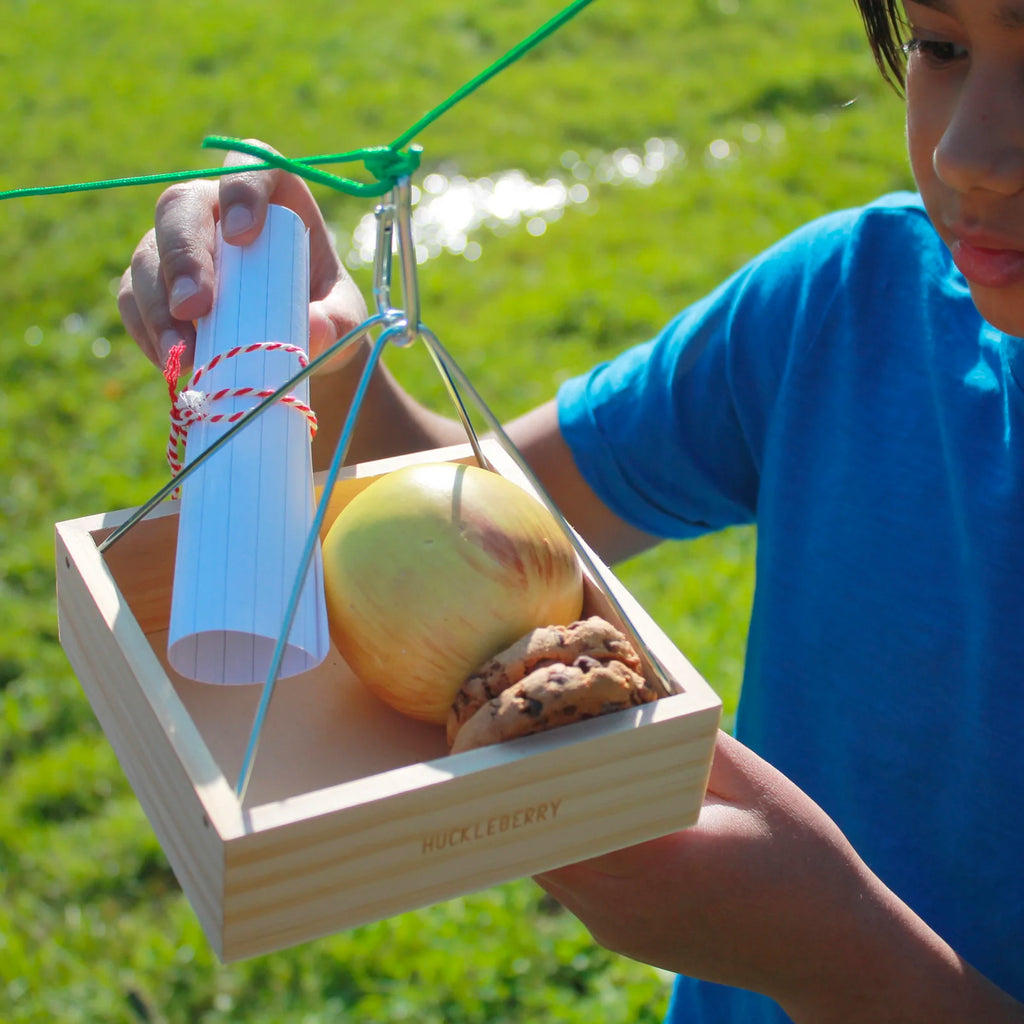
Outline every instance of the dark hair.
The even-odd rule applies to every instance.
[[[898,91],[902,91],[904,80],[903,22],[901,17],[899,0],[856,0],[876,62],[883,75]]]

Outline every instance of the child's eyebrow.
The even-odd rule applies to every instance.
[[[996,15],[997,22],[1002,26],[1009,29],[1021,29],[1024,25],[1024,9],[1019,5],[1015,5],[1007,3],[1002,6]]]
[[[1008,0],[995,11],[993,16],[996,23],[1003,28],[1017,30],[1024,28],[1024,4],[1012,2]],[[941,13],[954,16],[956,12],[956,4],[946,0],[907,0],[908,4],[929,8]]]

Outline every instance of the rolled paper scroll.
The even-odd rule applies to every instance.
[[[181,490],[179,525],[168,642],[168,663],[183,677],[211,683],[235,684],[265,682],[271,666],[316,507],[312,476],[309,422],[294,404],[277,403],[259,415],[185,480]],[[203,413],[189,428],[185,452],[186,465],[230,428],[227,417],[253,408],[261,400],[251,394],[217,397],[219,391],[278,389],[299,369],[301,356],[289,347],[308,350],[309,257],[307,231],[299,218],[288,209],[271,206],[264,230],[252,244],[241,248],[218,240],[216,297],[211,313],[198,322],[195,365],[202,377],[186,398]],[[286,677],[313,668],[325,658],[329,645],[319,546],[304,581],[278,674]],[[291,393],[298,402],[308,403],[308,382],[301,383]]]

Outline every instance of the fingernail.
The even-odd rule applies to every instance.
[[[233,205],[227,209],[224,215],[222,225],[222,232],[225,237],[233,237],[250,229],[254,223],[254,217],[249,209],[241,205]]]
[[[190,277],[184,276],[176,278],[172,285],[169,296],[169,304],[172,311],[198,292],[198,285],[195,280]]]

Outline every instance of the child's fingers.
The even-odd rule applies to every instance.
[[[311,258],[314,267],[323,262],[329,265],[336,256],[320,210],[305,180],[282,169],[271,168],[266,170],[234,171],[221,177],[219,187],[219,214],[224,240],[236,245],[244,245],[254,241],[265,222],[268,204],[272,203],[289,208],[297,214],[310,231]],[[261,162],[258,157],[230,150],[224,161],[225,168],[243,168],[247,165]],[[258,140],[245,140],[252,144],[263,146],[272,153],[277,151]]]
[[[154,233],[150,231],[140,242],[133,256],[131,264],[122,276],[117,300],[119,312],[127,330],[143,352],[153,363],[162,368],[173,345],[183,341],[186,345],[186,351],[181,362],[185,366],[191,365],[194,349],[194,329],[191,322],[178,320],[170,312],[168,295],[161,269]]]
[[[315,357],[319,355],[336,341],[356,329],[367,317],[367,310],[362,294],[349,276],[342,271],[342,275],[325,298],[312,303],[310,309],[310,354]],[[356,349],[356,345],[350,345],[329,365],[335,369],[343,365]]]
[[[237,171],[222,177],[219,183],[219,212],[222,233],[226,241],[236,245],[246,245],[257,237],[265,221],[267,208],[271,201],[282,201],[274,197],[275,192],[287,187],[286,181],[290,176],[277,168],[263,171]],[[224,168],[242,167],[260,162],[257,157],[235,151],[228,151],[224,161]],[[263,145],[259,140],[245,140],[251,143]]]
[[[171,314],[179,320],[193,321],[208,312],[212,305],[214,290],[214,255],[216,247],[217,185],[206,181],[194,181],[171,186],[157,200],[155,225],[152,237],[158,257],[166,304]],[[141,295],[140,307],[156,293],[156,283],[151,281],[149,273],[150,263],[139,268],[144,274],[134,273],[135,291]],[[137,249],[132,268],[141,256],[152,256],[149,252],[140,254]]]
[[[197,180],[171,185],[157,200],[154,228],[143,238],[122,281],[118,302],[124,324],[149,359],[162,367],[173,344],[186,343],[183,365],[190,366],[194,357],[194,322],[211,311],[215,291],[215,259],[218,221],[225,243],[243,245],[254,240],[263,226],[270,202],[292,209],[309,228],[311,307],[310,312],[311,352],[314,356],[359,325],[366,317],[365,301],[342,265],[321,212],[304,179],[276,168],[262,171],[243,170],[220,177],[219,181]],[[244,168],[258,159],[247,154],[228,152],[224,166]],[[343,364],[344,357],[331,364],[333,368]]]

